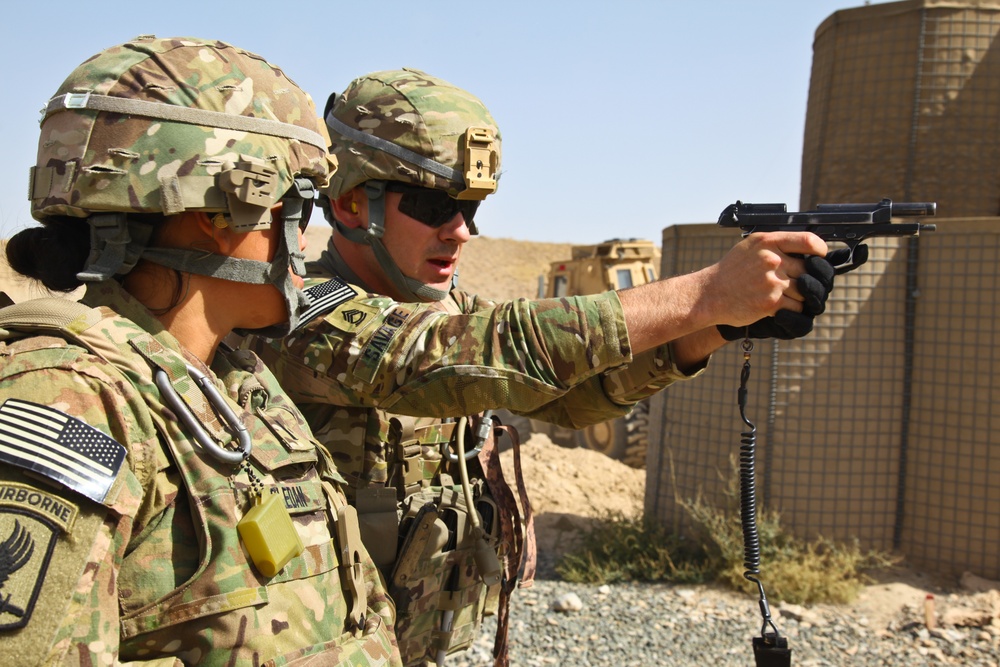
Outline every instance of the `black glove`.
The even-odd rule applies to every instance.
[[[864,264],[868,258],[868,247],[864,243],[855,248],[852,257],[851,250],[846,248],[833,251],[822,257],[811,255],[804,258],[806,272],[797,279],[797,286],[804,299],[802,312],[780,310],[773,316],[763,318],[746,327],[736,327],[728,325],[717,325],[718,330],[725,340],[730,341],[740,340],[748,337],[757,339],[774,338],[786,340],[803,337],[812,331],[814,318],[825,311],[825,304],[834,284],[834,276],[848,272]],[[840,266],[849,260],[850,264]]]

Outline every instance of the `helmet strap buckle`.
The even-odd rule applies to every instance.
[[[383,237],[385,226],[385,199],[386,181],[370,180],[364,183],[364,190],[369,203],[368,206],[368,235],[377,238]]]
[[[82,271],[78,272],[77,277],[81,282],[99,282],[117,275],[128,273],[138,261],[152,234],[152,226],[144,222],[129,220],[125,213],[109,213],[93,214],[86,219],[90,228],[91,253]]]

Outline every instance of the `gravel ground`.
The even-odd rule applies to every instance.
[[[700,586],[692,587],[651,584],[584,585],[539,579],[532,588],[517,591],[513,598],[509,646],[512,666],[581,665],[647,666],[652,665],[696,665],[710,660],[714,667],[754,665],[750,638],[760,632],[761,619],[755,599]],[[922,611],[906,607],[884,627],[874,627],[866,618],[853,618],[835,607],[805,609],[779,606],[773,611],[778,629],[788,640],[794,666],[857,666],[911,667],[917,665],[966,665],[975,667],[1000,666],[1000,618],[976,627],[938,627],[930,631],[924,626]],[[468,652],[450,657],[446,664],[455,667],[489,666],[495,623],[488,619],[480,639]],[[574,594],[582,607],[576,611],[558,611],[554,608],[561,599],[571,601]]]

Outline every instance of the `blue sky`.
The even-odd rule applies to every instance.
[[[836,0],[684,0],[596,2],[523,1],[476,3],[450,0],[284,3],[251,0],[109,4],[35,0],[7,13],[0,30],[0,50],[5,62],[4,122],[0,124],[0,238],[32,223],[26,197],[28,168],[34,163],[40,109],[74,67],[95,52],[140,34],[220,39],[254,51],[284,68],[322,106],[330,92],[342,90],[352,78],[370,71],[408,67],[419,68],[478,94],[491,110],[503,133],[503,175],[498,193],[487,200],[476,219],[484,236],[535,241],[589,243],[626,236],[660,240],[663,227],[690,222],[713,222],[724,207],[736,200],[798,203],[802,143],[815,29],[833,12],[863,4]]]

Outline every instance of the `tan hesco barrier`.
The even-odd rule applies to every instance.
[[[863,547],[902,553],[913,567],[953,576],[968,570],[994,580],[1000,576],[1000,409],[1000,322],[995,315],[1000,279],[1000,218],[937,220],[937,232],[922,234],[913,253],[908,239],[871,240],[871,260],[857,271],[839,277],[827,309],[810,335],[797,341],[756,341],[751,355],[747,416],[756,426],[758,507],[779,511],[782,526],[801,538],[859,539]],[[698,499],[738,512],[727,492],[735,482],[735,463],[745,426],[738,415],[737,392],[744,358],[738,342],[716,353],[703,377],[671,387],[652,401],[645,511],[660,523],[685,534],[690,526],[677,500]],[[692,271],[716,261],[739,237],[714,225],[680,225],[664,229],[662,276]]]
[[[1000,0],[966,1],[915,0],[865,6],[835,12],[816,29],[802,158],[800,210],[812,209],[819,203],[842,201],[874,201],[886,196],[898,201],[937,201],[940,217],[994,216],[1000,214],[1000,93],[1000,49],[996,39],[1000,26]]]

